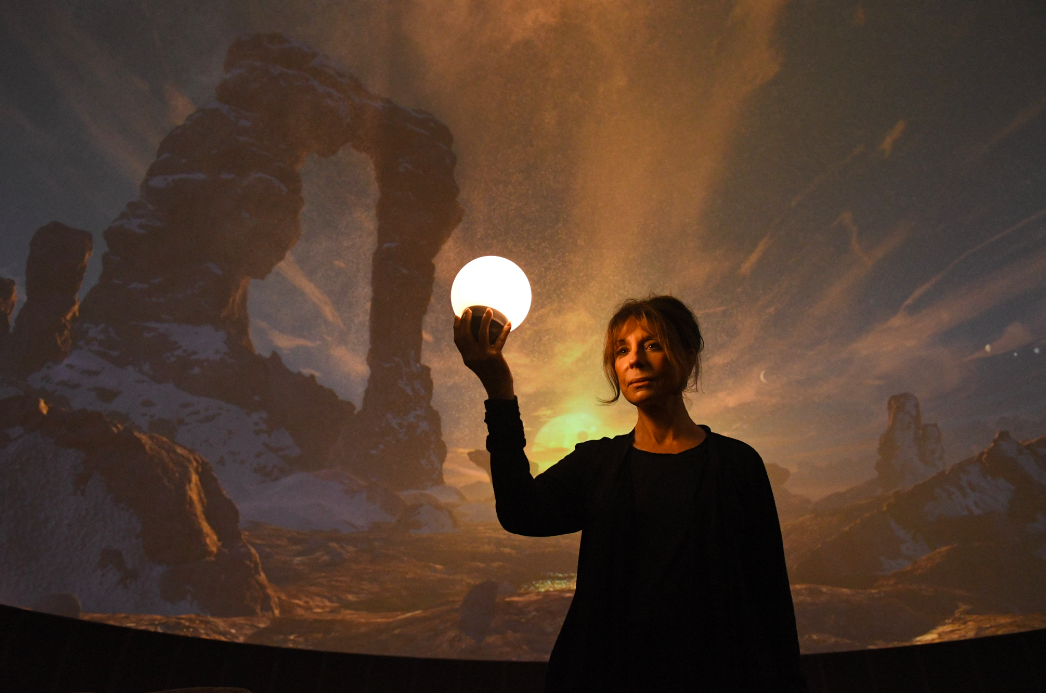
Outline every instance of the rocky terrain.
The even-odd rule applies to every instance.
[[[357,533],[295,531],[259,524],[245,531],[249,541],[255,546],[279,598],[280,616],[260,618],[166,617],[143,615],[87,614],[85,618],[172,632],[285,646],[393,654],[498,659],[547,659],[571,599],[579,535],[534,539],[508,534],[495,523],[467,523],[453,533],[413,535],[385,526]],[[464,632],[461,604],[471,588],[493,579],[497,587],[489,595],[496,604],[492,619],[479,641]]]
[[[990,449],[907,487],[825,507],[786,491],[787,469],[767,465],[780,511],[802,651],[836,651],[955,639],[1046,627],[1046,437],[1020,443],[1001,432]],[[280,597],[281,616],[243,619],[92,614],[89,618],[147,628],[277,645],[348,651],[494,659],[546,659],[572,598],[578,536],[531,539],[506,534],[495,522],[460,522],[456,532],[412,536],[383,527],[357,533],[297,532],[259,524],[246,531]],[[915,397],[891,397],[886,439],[899,448],[927,437],[924,428],[901,416]],[[489,616],[472,615],[480,588],[489,583]],[[487,459],[476,450],[470,457],[482,469]],[[483,501],[457,505],[460,516],[469,506],[485,506]],[[465,490],[484,500],[483,488]],[[905,474],[902,464],[885,467]],[[482,635],[474,638],[478,618]]]
[[[1027,557],[1046,562],[1046,437],[1021,444],[1002,431],[988,449],[910,488],[802,518],[785,527],[789,539],[786,548],[794,581],[849,587],[872,587],[882,577],[910,568],[921,573],[918,562],[938,562],[937,573],[950,571],[942,566],[956,562],[951,570],[967,580],[975,577],[961,562],[994,564],[992,555]],[[966,548],[933,556],[935,551],[958,544]],[[981,558],[971,559],[968,552],[986,552]]]
[[[111,614],[86,614],[84,618],[129,626],[237,641],[338,651],[458,658],[546,660],[572,599],[578,536],[531,539],[507,534],[495,524],[466,524],[454,533],[414,536],[379,529],[351,534],[332,532],[297,532],[259,525],[245,533],[257,550],[279,597],[281,611],[278,617],[229,618]],[[836,651],[953,639],[1046,627],[1046,610],[1013,612],[999,605],[996,600],[954,588],[904,583],[860,589],[804,584],[793,584],[793,596],[803,652]],[[492,600],[493,617],[480,640],[469,636],[463,620],[463,602],[472,588],[488,580],[497,580],[498,589]]]
[[[71,594],[86,610],[167,614],[199,613],[220,616],[250,616],[278,614],[276,599],[253,548],[243,539],[237,508],[222,490],[208,461],[162,437],[127,428],[97,412],[51,409],[43,401],[6,386],[0,393],[0,555],[0,599],[9,604],[33,605],[50,594]]]

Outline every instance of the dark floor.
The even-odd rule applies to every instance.
[[[542,689],[544,663],[428,659],[332,653],[210,640],[126,628],[0,606],[0,693],[140,693],[195,686],[234,686],[248,689],[253,693],[397,692],[434,693],[536,693]],[[943,643],[802,656],[811,693],[1046,693],[1046,630],[1034,631]]]

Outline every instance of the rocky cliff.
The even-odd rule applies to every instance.
[[[236,505],[224,494],[210,465],[203,458],[161,437],[129,429],[97,412],[49,408],[43,401],[0,385],[0,552],[0,565],[18,568],[0,571],[0,598],[6,603],[33,605],[42,594],[74,593],[87,611],[166,614],[201,613],[222,616],[247,616],[278,613],[276,598],[263,573],[256,552],[243,540]]]
[[[451,134],[429,114],[402,107],[368,92],[358,80],[315,51],[279,35],[259,35],[236,40],[229,50],[215,105],[202,108],[164,138],[140,188],[140,194],[105,231],[106,251],[101,276],[84,300],[65,362],[33,369],[32,386],[75,407],[98,410],[175,440],[213,461],[224,486],[236,501],[248,499],[252,488],[295,472],[336,466],[402,490],[440,484],[445,451],[438,413],[431,407],[432,383],[428,368],[421,363],[422,320],[431,296],[435,255],[460,220]],[[303,199],[300,169],[308,155],[330,156],[348,144],[372,159],[379,189],[377,250],[373,259],[370,376],[361,411],[306,375],[290,372],[275,354],[266,359],[256,353],[250,340],[247,298],[250,280],[265,278],[298,240]]]

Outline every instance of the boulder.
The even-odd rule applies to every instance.
[[[463,599],[460,607],[459,628],[462,632],[478,643],[482,643],[489,633],[495,614],[496,601],[499,589],[499,583],[495,580],[487,580],[472,587]]]
[[[434,499],[427,501],[413,502],[400,514],[395,523],[394,529],[415,534],[428,534],[452,532],[458,528],[458,522],[452,510],[444,506]]]
[[[971,603],[970,595],[959,592],[923,587],[886,587],[875,589],[850,589],[821,585],[795,584],[791,590],[802,652],[809,653],[858,649],[904,643],[927,632],[953,615],[961,605]]]
[[[277,599],[262,571],[258,557],[240,532],[238,509],[223,492],[210,464],[198,455],[158,435],[143,433],[93,411],[51,408],[42,401],[22,394],[0,399],[0,504],[4,514],[0,529],[0,592],[8,602],[33,604],[46,594],[69,592],[78,595],[85,611],[166,614],[201,613],[219,616],[248,616],[277,613]]]

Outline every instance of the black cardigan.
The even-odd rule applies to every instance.
[[[486,400],[487,441],[498,519],[507,532],[528,536],[550,536],[582,531],[575,594],[549,661],[545,691],[622,691],[625,640],[623,622],[627,612],[627,547],[631,539],[632,484],[626,461],[635,433],[579,443],[573,452],[535,478],[530,475],[517,400]],[[799,646],[779,523],[768,477],[758,452],[743,442],[717,434],[704,427],[709,437],[708,459],[698,482],[695,527],[699,572],[695,586],[703,616],[695,626],[709,629],[713,637],[715,670],[703,691],[806,691],[806,684],[799,667]]]

